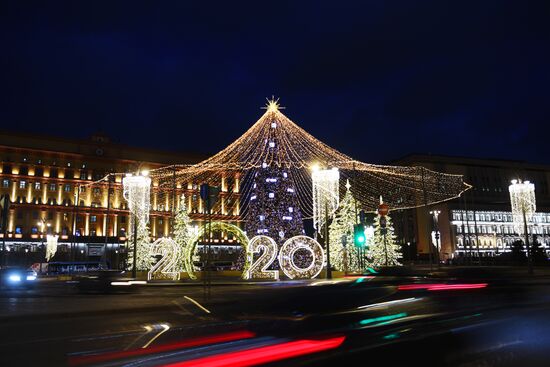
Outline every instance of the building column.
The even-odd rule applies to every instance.
[[[89,233],[90,218],[90,214],[88,213],[86,213],[85,216],[85,231],[84,235],[87,236],[89,236],[90,231]]]

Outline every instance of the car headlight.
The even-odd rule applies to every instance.
[[[36,280],[36,276],[34,275],[27,275],[26,278],[27,281],[32,281]]]
[[[8,279],[13,282],[19,282],[21,281],[21,277],[19,275],[13,274],[11,275],[10,275]]]

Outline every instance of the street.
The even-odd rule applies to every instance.
[[[427,279],[420,277],[378,277],[364,276],[331,281],[277,282],[273,283],[212,285],[209,297],[202,285],[150,285],[141,287],[134,293],[108,294],[78,294],[72,285],[61,282],[42,282],[36,289],[3,291],[0,298],[2,314],[0,349],[4,366],[38,364],[51,366],[76,365],[125,365],[158,366],[199,357],[217,355],[226,349],[206,350],[186,347],[187,341],[224,339],[226,334],[238,333],[230,348],[255,348],[256,344],[277,343],[283,340],[339,335],[346,341],[333,351],[319,354],[323,358],[310,356],[289,360],[313,365],[331,364],[334,358],[351,361],[355,358],[363,358],[364,353],[385,358],[420,360],[420,355],[409,352],[416,348],[426,348],[441,356],[435,365],[458,365],[461,359],[471,362],[480,358],[488,365],[496,365],[493,348],[499,348],[498,358],[507,355],[511,365],[517,365],[525,350],[508,353],[507,349],[530,345],[529,356],[534,358],[531,365],[539,365],[538,354],[548,346],[550,286],[550,278],[488,280],[484,282],[472,279]],[[222,348],[216,343],[208,348]],[[394,353],[392,348],[397,348],[401,353]],[[538,343],[530,344],[531,339],[536,339]]]

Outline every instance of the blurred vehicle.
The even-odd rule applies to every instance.
[[[59,275],[63,274],[84,273],[86,272],[103,270],[103,265],[98,261],[76,261],[74,262],[53,262],[47,263],[47,268],[46,273],[49,275]]]
[[[36,272],[22,267],[7,267],[0,269],[0,281],[1,287],[6,288],[29,288],[34,287],[37,276]]]
[[[75,280],[77,289],[81,292],[114,293],[123,293],[135,291],[139,284],[145,284],[145,281],[137,281],[132,278],[126,277],[124,271],[116,270],[98,270],[77,276]]]

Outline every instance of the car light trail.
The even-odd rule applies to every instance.
[[[186,296],[184,296],[184,298],[195,304],[198,307],[207,313],[210,314],[211,312],[203,306],[197,301],[190,297]]]
[[[155,340],[161,335],[170,329],[170,326],[166,324],[160,324],[159,326],[163,329],[161,330],[145,344],[142,348],[146,348]]]
[[[435,284],[414,284],[404,285],[398,286],[398,290],[419,290],[424,289],[430,291],[453,290],[476,289],[485,288],[489,284],[485,283],[461,284],[445,284],[437,283]]]
[[[231,352],[165,365],[162,367],[245,367],[274,362],[295,357],[337,348],[345,341],[345,335],[333,338],[321,340],[300,340],[246,350]]]
[[[156,353],[160,353],[170,351],[186,348],[196,347],[245,339],[254,338],[255,334],[249,331],[237,331],[235,332],[195,338],[191,340],[187,340],[166,344],[156,345],[152,347],[106,353],[102,354],[73,357],[69,358],[69,366],[76,366],[112,360],[132,357]]]
[[[362,325],[367,325],[378,322],[384,322],[393,320],[401,318],[408,316],[408,314],[406,313],[399,313],[397,314],[389,315],[366,319],[359,322]]]
[[[416,298],[412,297],[414,298],[410,298],[395,300],[385,302],[370,304],[362,306],[359,306],[358,309],[366,309],[373,308],[386,307],[388,306],[400,304],[413,302],[418,300],[421,298]]]

